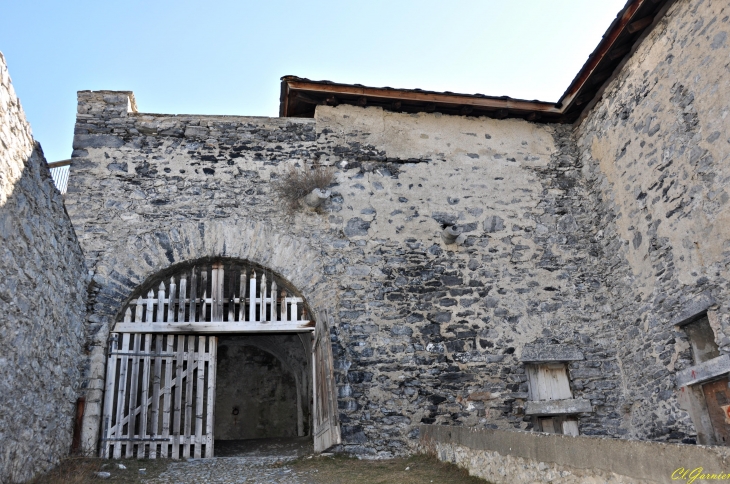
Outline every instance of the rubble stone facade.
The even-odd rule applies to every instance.
[[[534,420],[524,414],[529,394],[525,362],[564,354],[572,397],[590,402],[591,410],[577,415],[580,434],[696,443],[698,430],[679,400],[675,375],[693,364],[687,336],[678,324],[706,311],[721,354],[730,352],[730,254],[728,76],[726,64],[730,48],[727,6],[711,0],[677,0],[615,74],[597,104],[575,125],[539,124],[522,120],[391,112],[376,107],[318,106],[314,119],[146,114],[138,112],[132,92],[80,91],[66,205],[90,273],[87,321],[90,356],[85,362],[87,398],[83,440],[93,448],[99,435],[107,338],[134,290],[172,265],[219,257],[238,259],[270,269],[300,291],[313,315],[326,311],[335,319],[331,332],[344,452],[382,456],[404,454],[414,447],[420,423],[531,430]],[[289,211],[274,186],[292,165],[304,171],[322,165],[336,170],[330,198],[318,209]],[[440,234],[454,224],[463,231],[455,243],[448,244]]]
[[[31,131],[10,80],[4,57],[0,53],[0,443],[0,482],[22,482],[56,464],[70,450],[76,403],[81,390],[86,318],[86,273],[83,256],[64,206],[62,196],[54,186],[40,146],[33,140]]]

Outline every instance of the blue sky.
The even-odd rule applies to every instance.
[[[175,1],[3,1],[0,47],[6,58],[14,85],[49,162],[70,158],[77,90],[134,90],[140,112],[278,116],[279,77],[290,74],[312,79],[372,85],[509,96],[528,99],[557,101],[626,0],[543,0],[419,1],[401,0],[357,2],[351,1]]]

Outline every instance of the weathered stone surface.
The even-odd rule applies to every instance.
[[[596,233],[602,232],[594,247],[608,263],[602,277],[611,290],[605,302],[613,308],[605,320],[616,334],[616,349],[623,371],[625,388],[618,403],[633,424],[627,428],[629,437],[693,441],[696,432],[687,414],[678,407],[674,374],[692,365],[692,357],[685,332],[673,326],[707,308],[711,296],[718,306],[712,309],[716,339],[725,355],[730,347],[730,287],[727,269],[730,259],[730,194],[727,189],[730,178],[730,116],[726,116],[730,98],[730,83],[725,60],[730,52],[728,42],[713,42],[730,29],[725,3],[682,0],[674,3],[606,88],[600,101],[575,131],[581,165],[596,221]]]
[[[583,353],[576,347],[568,345],[540,344],[528,344],[523,347],[520,361],[525,362],[557,362],[577,361],[585,359]]]
[[[730,373],[730,355],[726,354],[698,364],[677,372],[676,379],[676,383],[677,387],[681,387],[696,384],[705,381]]]
[[[24,482],[36,474],[47,470],[69,452],[76,400],[80,393],[85,328],[86,278],[84,260],[60,194],[54,186],[40,146],[34,141],[19,101],[14,92],[3,56],[0,52],[0,443],[0,483]]]

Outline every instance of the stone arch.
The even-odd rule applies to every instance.
[[[91,450],[95,448],[99,436],[103,394],[106,342],[118,313],[137,288],[151,277],[175,265],[201,259],[224,258],[240,259],[268,269],[278,274],[295,288],[307,302],[312,314],[336,306],[336,293],[324,274],[321,253],[310,241],[292,237],[264,223],[252,221],[236,221],[226,220],[185,222],[168,230],[156,229],[130,236],[115,243],[96,253],[96,259],[88,262],[93,269],[88,316],[91,353],[86,377],[88,382],[87,403],[83,422],[82,439],[84,446]]]

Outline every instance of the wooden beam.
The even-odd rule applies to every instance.
[[[178,323],[159,322],[138,324],[121,322],[116,324],[113,331],[121,333],[251,333],[266,332],[270,333],[285,332],[310,332],[314,330],[313,322],[304,320],[297,321],[269,322],[210,322]]]
[[[365,96],[369,98],[380,98],[384,102],[406,102],[404,101],[443,103],[454,105],[468,105],[477,108],[503,108],[530,111],[535,110],[550,113],[561,114],[560,109],[556,107],[554,103],[535,101],[531,101],[450,94],[395,89],[377,88],[350,85],[332,84],[322,84],[309,81],[292,79],[286,81],[291,91],[303,91],[311,94],[316,93],[329,94],[336,99],[335,95],[360,96]]]
[[[630,33],[634,33],[644,29],[648,26],[653,22],[653,16],[649,16],[642,19],[633,22],[628,25],[627,30]]]

